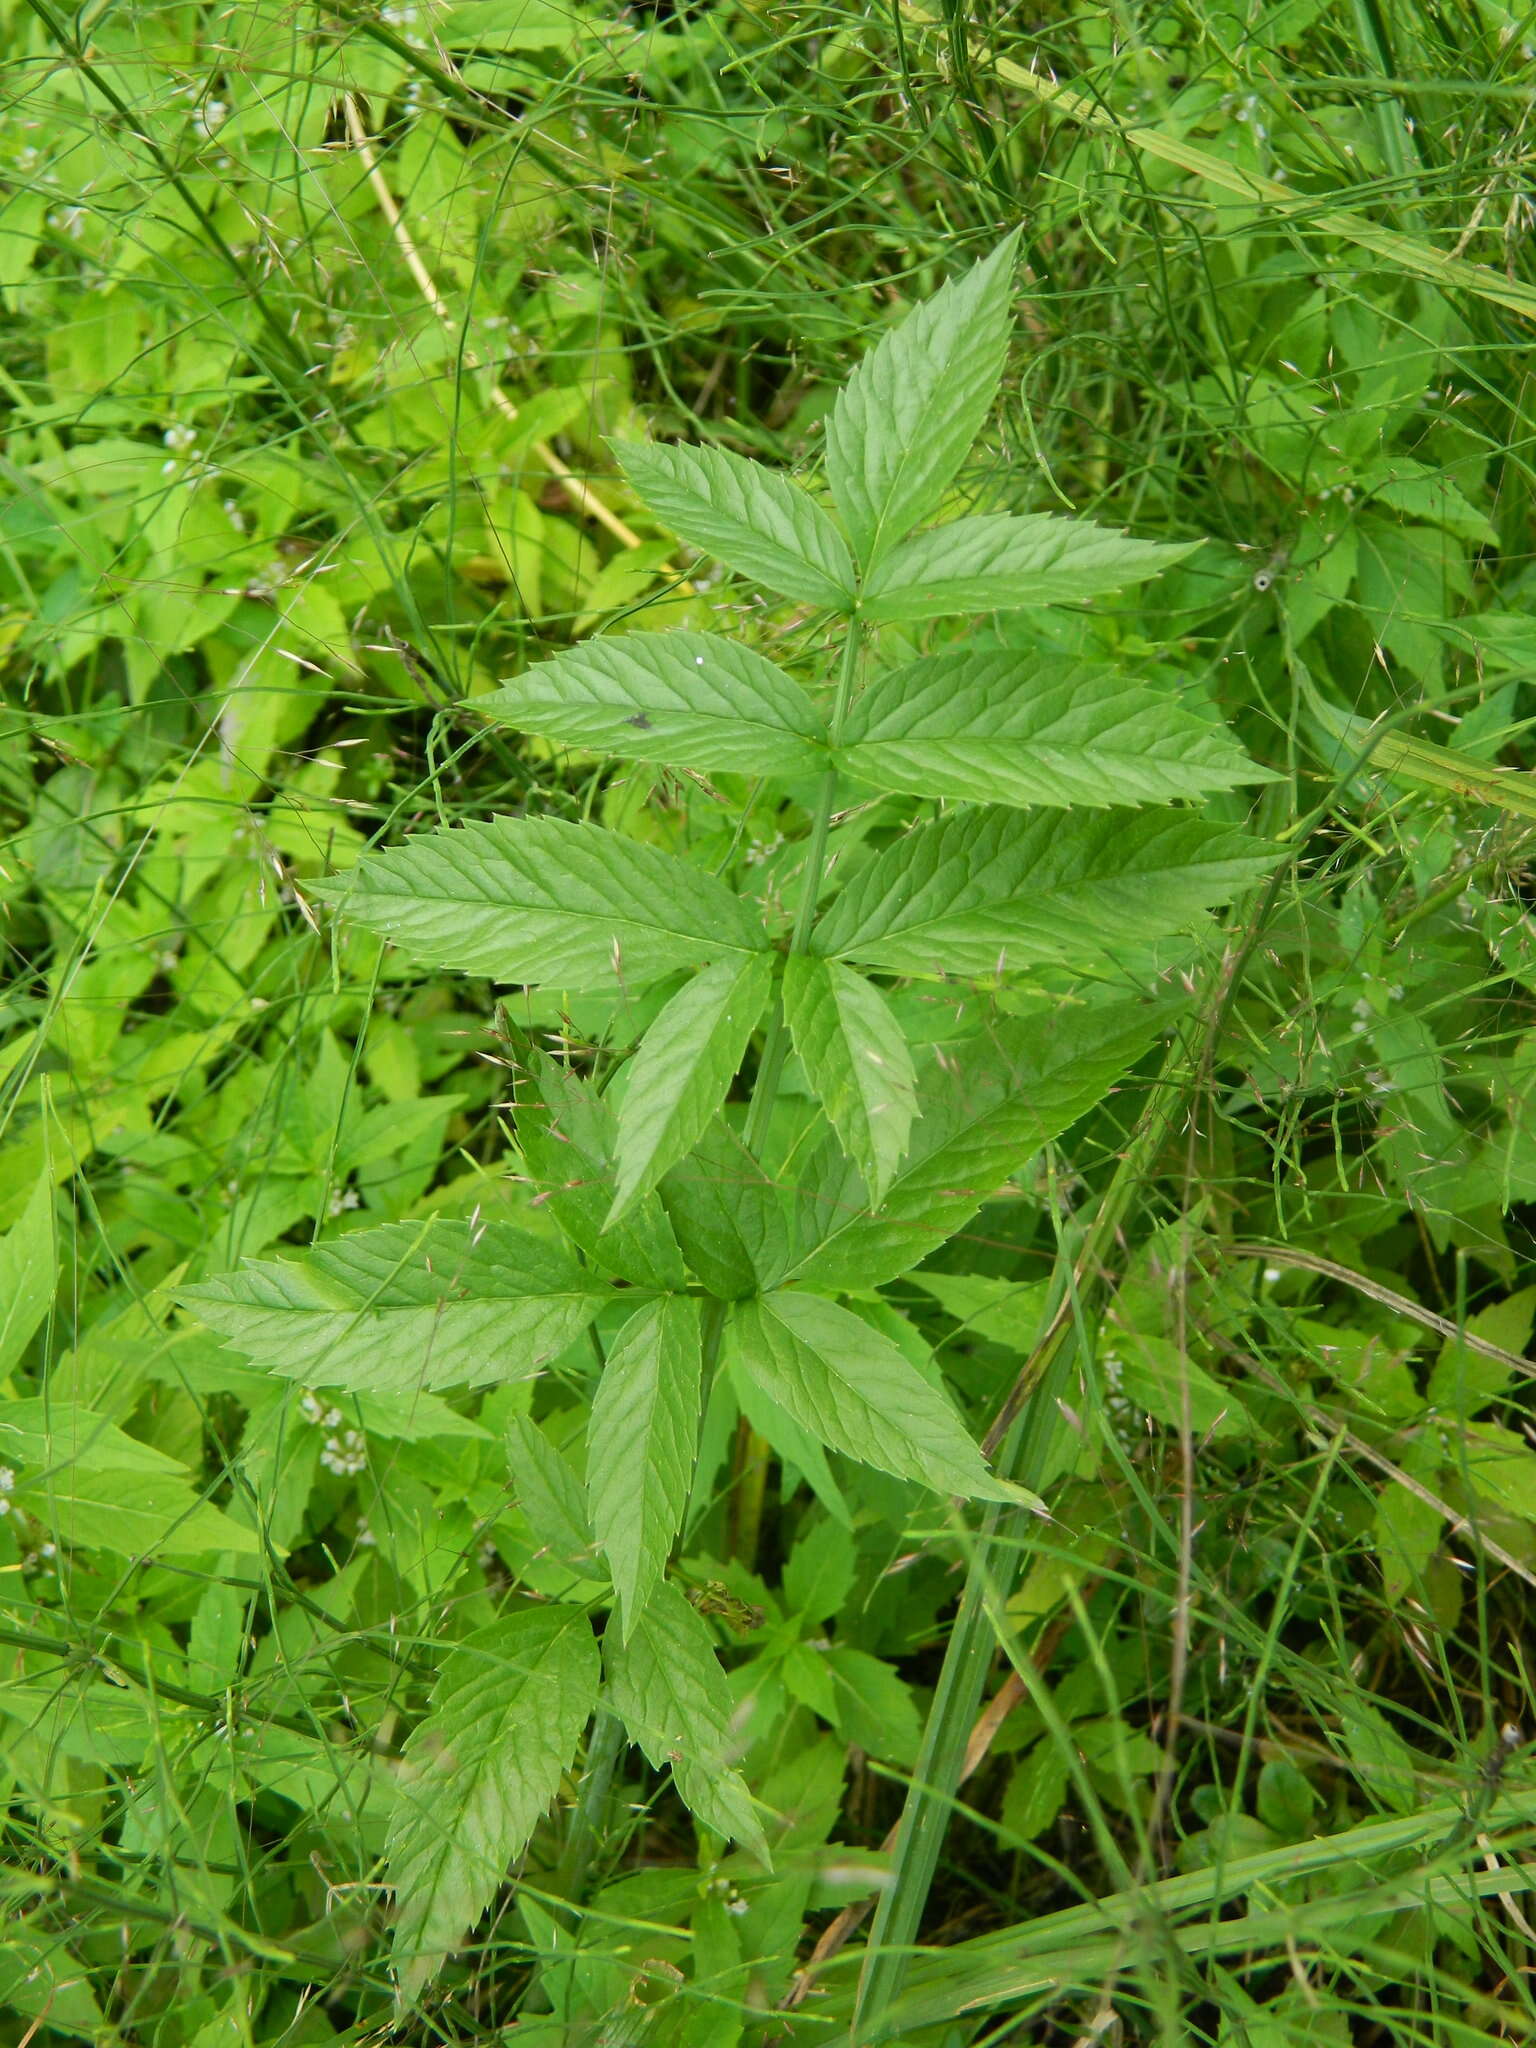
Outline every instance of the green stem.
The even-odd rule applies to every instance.
[[[733,1461],[730,1554],[751,1569],[755,1561],[765,1495],[770,1446],[749,1426],[738,1434]],[[838,776],[835,766],[828,766],[818,791],[806,854],[802,895],[791,934],[789,953],[802,955],[808,950],[825,872],[827,846],[836,803]],[[744,1128],[744,1142],[753,1156],[758,1158],[768,1135],[789,1048],[789,1034],[782,1003],[776,1001]],[[849,619],[832,715],[828,726],[833,745],[839,741],[853,697],[861,640],[861,628],[856,617]],[[706,1370],[713,1371],[718,1341],[706,1354]]]

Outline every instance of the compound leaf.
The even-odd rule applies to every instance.
[[[627,478],[647,504],[680,538],[779,594],[814,605],[848,612],[854,603],[855,567],[839,530],[814,499],[782,473],[720,449],[617,443],[614,452]]]
[[[692,1480],[698,1432],[702,1365],[700,1309],[696,1298],[671,1295],[644,1305],[625,1325],[611,1346],[593,1398],[588,1431],[588,1492],[593,1523],[618,1595],[624,1637],[630,1636],[664,1570],[667,1556],[681,1524]]]
[[[722,882],[685,860],[594,825],[560,820],[500,817],[439,830],[362,860],[348,878],[315,891],[338,902],[345,917],[395,942],[416,961],[512,983],[586,989],[645,983],[722,957],[760,951],[767,942],[745,906]]]
[[[862,360],[836,398],[827,426],[827,468],[834,499],[861,556],[870,565],[936,510],[987,416],[1003,372],[1009,334],[1011,286],[1019,238],[1017,230],[970,271],[915,308]]]
[[[717,634],[636,632],[586,641],[565,654],[531,668],[492,695],[475,699],[474,708],[493,718],[561,744],[616,756],[711,772],[731,771],[758,776],[800,776],[825,766],[826,727],[821,715],[797,683],[760,655]]]
[[[249,1262],[243,1269],[182,1290],[202,1321],[269,1371],[307,1385],[383,1393],[529,1379],[579,1335],[594,1314],[606,1288],[558,1247],[509,1224],[437,1220],[383,1225],[315,1245],[297,1257]]]
[[[690,1151],[723,1101],[768,998],[773,979],[767,954],[717,962],[694,978],[663,1006],[648,1030],[633,1061],[617,1120],[616,1188],[607,1223],[617,1222],[638,1198],[651,1191],[670,1167]]]
[[[915,622],[952,615],[1084,600],[1155,576],[1192,552],[1192,546],[1145,542],[1083,520],[1047,515],[989,515],[963,519],[915,535],[887,555],[868,579],[861,610],[872,623]]]
[[[858,1165],[873,1199],[879,1201],[907,1144],[916,1105],[914,1072],[906,1039],[883,997],[865,978],[833,960],[798,954],[787,959],[784,980],[784,1007],[795,1050],[842,1143]]]
[[[568,1605],[500,1617],[450,1653],[433,1688],[429,1713],[407,1742],[406,1757],[413,1774],[401,1783],[387,1838],[387,1869],[396,1893],[394,1953],[402,2000],[409,2001],[434,1977],[459,1939],[487,1907],[557,1791],[597,1697],[600,1676],[598,1652],[584,1612]]]

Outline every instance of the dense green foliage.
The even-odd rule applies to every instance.
[[[4,664],[0,1182],[0,2041],[316,2048],[338,2039],[643,2044],[1014,2040],[1232,2048],[1530,2038],[1533,1654],[1536,946],[1531,924],[1533,150],[1536,20],[1496,0],[1189,0],[998,11],[273,0],[0,0],[0,658]]]

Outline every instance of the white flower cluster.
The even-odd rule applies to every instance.
[[[336,1476],[354,1477],[367,1468],[367,1445],[365,1433],[358,1429],[344,1426],[344,1416],[339,1408],[322,1402],[313,1392],[307,1391],[300,1397],[300,1411],[306,1423],[328,1432],[318,1459],[323,1467]]]
[[[8,1496],[14,1488],[16,1475],[12,1468],[0,1466],[0,1515],[8,1514],[11,1510],[11,1503]]]

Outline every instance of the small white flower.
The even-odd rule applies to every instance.
[[[320,1453],[320,1463],[324,1468],[337,1476],[351,1477],[362,1473],[367,1467],[367,1447],[364,1432],[354,1429],[344,1429],[328,1437]]]

